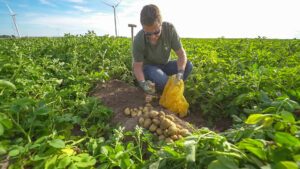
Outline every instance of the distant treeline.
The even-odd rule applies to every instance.
[[[14,35],[0,35],[0,38],[16,38],[16,36]]]

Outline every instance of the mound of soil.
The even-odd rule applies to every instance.
[[[146,95],[141,89],[135,86],[130,85],[122,81],[118,80],[112,80],[105,83],[100,83],[91,91],[91,95],[100,99],[105,105],[113,110],[114,114],[111,123],[114,125],[121,125],[125,127],[125,130],[133,130],[138,123],[138,117],[133,118],[125,115],[123,110],[128,107],[131,108],[135,108],[144,107],[146,103],[145,100]],[[176,123],[180,124],[191,131],[197,128],[204,127],[205,125],[205,119],[203,119],[200,112],[193,112],[189,113],[187,117],[183,118],[179,118],[173,113],[164,108],[159,105],[158,101],[160,100],[156,99],[151,102],[151,104],[155,110],[162,110],[167,114],[172,115],[175,119]],[[224,123],[224,125],[218,126],[213,128],[219,131],[224,129],[222,128],[228,128],[228,124]]]

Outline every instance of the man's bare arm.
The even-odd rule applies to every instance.
[[[137,80],[140,81],[144,81],[145,79],[143,71],[143,62],[134,62],[133,64],[133,68],[134,74]]]
[[[175,51],[176,55],[178,56],[177,63],[178,70],[182,70],[184,71],[186,66],[187,60],[187,58],[185,50],[182,48],[178,49],[180,50]]]

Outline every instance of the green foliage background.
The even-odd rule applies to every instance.
[[[194,67],[193,71],[185,85],[185,95],[193,111],[201,112],[209,127],[219,118],[231,118],[233,122],[232,128],[220,133],[215,132],[207,128],[202,128],[185,138],[169,144],[159,141],[144,129],[138,127],[132,132],[124,132],[122,127],[110,126],[109,120],[113,112],[102,104],[100,100],[90,97],[89,93],[96,83],[103,82],[113,79],[119,79],[134,85],[134,79],[131,70],[131,42],[129,38],[97,37],[92,31],[86,34],[76,36],[68,34],[61,38],[40,38],[6,39],[0,41],[0,165],[7,165],[11,168],[195,168],[247,168],[251,169],[262,168],[299,168],[300,164],[299,118],[300,86],[300,40],[274,40],[261,38],[251,39],[182,39],[183,45]],[[131,141],[124,141],[124,137],[132,137]]]

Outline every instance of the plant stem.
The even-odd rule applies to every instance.
[[[27,139],[30,144],[32,142],[29,134],[24,130],[20,124],[16,122],[14,118],[9,114],[8,115],[13,122],[20,130],[25,136]]]

